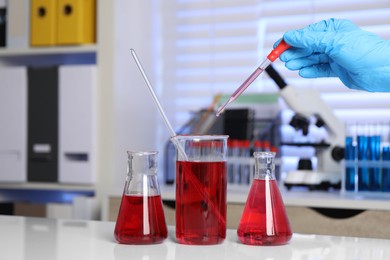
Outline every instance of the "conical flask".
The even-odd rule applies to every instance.
[[[255,175],[240,222],[237,232],[239,240],[244,244],[253,245],[280,245],[285,244],[292,238],[292,233],[281,195],[277,183],[274,172],[275,166],[275,153],[271,152],[254,152],[255,162]]]
[[[167,238],[167,228],[162,205],[162,201],[157,176],[157,152],[128,152],[128,174],[126,180],[120,207],[114,233],[116,239],[119,243],[128,244],[153,244],[160,243]]]

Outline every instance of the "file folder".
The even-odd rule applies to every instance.
[[[57,40],[58,44],[62,45],[77,44],[89,44],[95,42],[96,26],[96,4],[95,0],[58,0],[57,13],[58,20],[57,25]]]
[[[31,15],[31,29],[30,40],[31,46],[51,46],[56,44],[56,12],[57,0],[31,0],[30,17]]]
[[[27,180],[33,182],[58,182],[58,67],[39,67],[35,68],[31,67],[28,70],[28,167]]]
[[[46,206],[46,218],[53,219],[71,219],[72,217],[72,206],[71,204],[61,203],[55,203],[51,202],[53,203],[47,203]]]
[[[5,47],[6,45],[6,23],[7,25],[6,16],[6,10],[7,12],[5,0],[0,0],[0,47]]]
[[[58,251],[60,247],[57,241],[58,241],[57,221],[53,219],[44,218],[40,217],[33,217],[29,218],[24,218],[25,223],[23,233],[23,242],[21,247],[23,254],[23,258],[19,259],[46,259],[44,260],[53,259],[63,259],[63,257],[58,255]],[[69,259],[75,258],[71,256]],[[65,260],[67,257],[65,255]]]
[[[59,163],[59,183],[84,184],[93,184],[95,181],[95,151],[94,147],[95,143],[95,115],[96,69],[96,65],[76,65],[74,66],[61,66],[59,69],[59,89],[60,97],[59,102],[60,132],[59,152],[60,156]]]
[[[0,88],[0,169],[0,181],[5,182],[23,182],[27,181],[26,166],[27,126],[27,71],[25,67],[4,67],[0,69],[0,77],[1,81]]]
[[[30,14],[30,0],[8,0],[7,3],[7,40],[6,44],[7,48],[27,48],[29,45],[29,36],[30,18],[29,20]]]
[[[14,246],[7,246],[9,245],[20,245],[22,248],[25,243],[25,218],[15,217],[11,217],[7,218],[2,218],[2,221],[0,221],[0,226],[1,234],[9,234],[5,236],[4,235],[0,236],[0,245],[8,245],[1,247],[1,258],[4,259],[22,260],[26,257],[24,250],[17,250]],[[0,203],[0,214],[3,215],[4,204],[7,206],[5,203]],[[10,215],[14,215],[13,204],[12,206]]]

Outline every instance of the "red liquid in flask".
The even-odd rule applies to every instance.
[[[161,243],[165,238],[166,240],[168,234],[163,210],[161,196],[159,195],[145,197],[141,195],[124,195],[122,198],[120,209],[114,233],[116,239],[119,243],[128,244],[150,244]]]
[[[292,238],[292,233],[285,210],[284,204],[275,179],[269,180],[263,180],[255,179],[253,182],[237,232],[239,240],[244,244],[253,245],[280,245],[285,244]]]
[[[176,184],[176,237],[179,243],[185,244],[208,245],[221,243],[226,237],[226,166],[226,162],[203,162],[177,161],[176,166],[177,175]]]

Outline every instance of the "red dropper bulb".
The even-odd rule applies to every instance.
[[[274,62],[281,54],[282,53],[286,50],[291,47],[291,46],[287,44],[284,40],[283,38],[280,43],[271,51],[267,57],[271,62]]]

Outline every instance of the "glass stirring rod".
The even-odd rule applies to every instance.
[[[219,116],[226,108],[226,107],[242,94],[249,86],[264,70],[269,65],[279,57],[281,53],[291,47],[282,39],[280,43],[276,46],[276,48],[271,51],[267,57],[256,69],[241,85],[231,96],[227,102],[218,109],[216,116]]]

